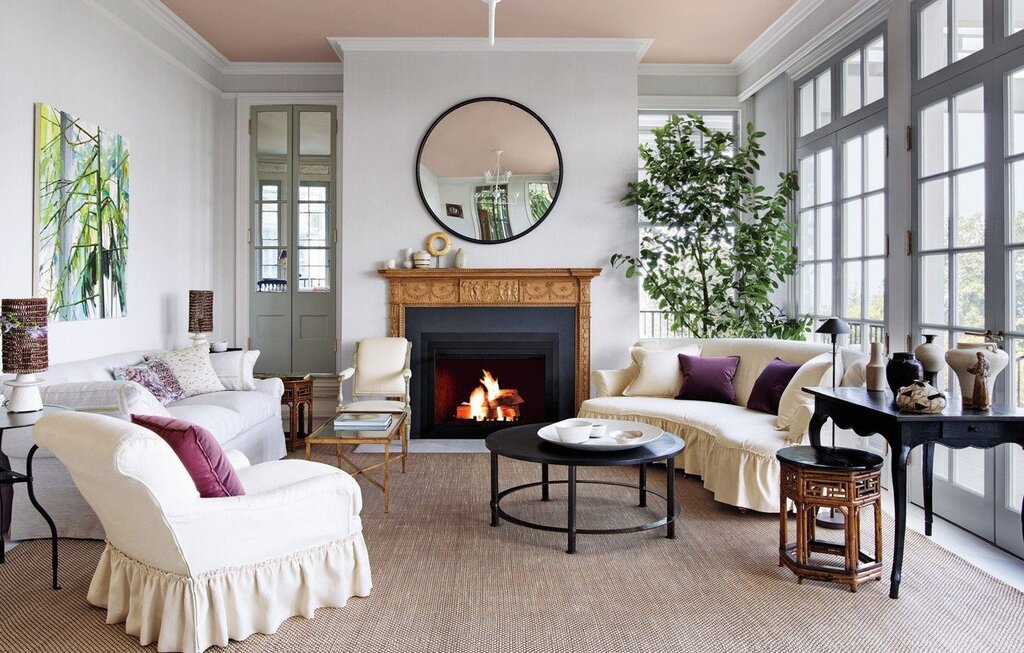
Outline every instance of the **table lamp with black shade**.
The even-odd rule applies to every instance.
[[[831,317],[826,320],[816,329],[814,333],[829,335],[831,339],[832,349],[832,387],[836,388],[836,364],[838,336],[851,333],[849,325],[838,317]],[[818,513],[815,521],[818,526],[828,529],[844,529],[843,513],[831,509],[826,513]],[[835,449],[835,424],[833,420],[832,425],[832,439],[831,446]]]

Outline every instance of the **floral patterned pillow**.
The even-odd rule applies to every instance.
[[[114,369],[114,375],[117,380],[133,381],[141,385],[148,390],[164,405],[177,400],[183,399],[185,395],[183,388],[172,370],[167,364],[159,360],[151,360],[136,365]]]

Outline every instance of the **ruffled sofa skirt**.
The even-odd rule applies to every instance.
[[[676,467],[688,474],[700,477],[705,488],[712,492],[716,501],[759,512],[778,513],[780,508],[780,466],[774,454],[781,446],[786,446],[786,432],[753,446],[727,442],[702,429],[678,420],[635,412],[583,408],[579,411],[579,418],[627,420],[649,424],[680,436],[686,443],[685,449],[676,459]]]
[[[351,596],[368,597],[372,585],[368,555],[362,533],[254,565],[222,569],[193,577],[179,575],[159,570],[131,558],[107,542],[87,595],[89,603],[107,610],[106,624],[125,623],[126,632],[139,638],[140,645],[156,644],[158,652],[200,653],[211,646],[227,646],[230,640],[242,640],[255,633],[272,634],[286,620],[295,615],[311,618],[319,607],[343,607]]]

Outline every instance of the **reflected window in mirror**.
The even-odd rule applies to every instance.
[[[479,98],[461,103],[442,114],[428,130],[421,144],[417,162],[417,182],[422,201],[434,219],[448,232],[463,239],[487,244],[505,242],[522,236],[538,226],[550,213],[557,201],[562,175],[561,153],[551,131],[535,113],[514,101],[497,98]]]

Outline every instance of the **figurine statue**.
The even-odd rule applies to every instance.
[[[967,368],[968,373],[974,374],[974,381],[973,390],[970,407],[983,410],[991,409],[991,398],[989,397],[988,388],[986,381],[991,372],[991,365],[987,360],[983,352],[977,352],[977,361],[975,365]]]

